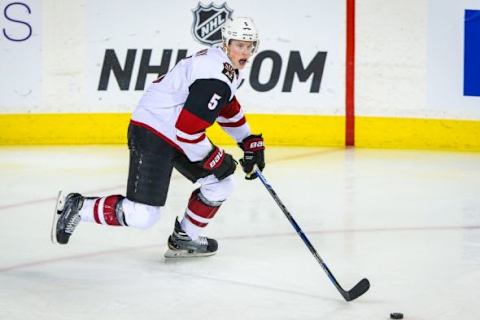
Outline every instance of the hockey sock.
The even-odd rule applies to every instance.
[[[207,200],[201,193],[199,189],[192,192],[192,194],[189,200],[185,214],[181,222],[182,229],[188,234],[188,236],[194,240],[198,239],[198,238],[204,229],[215,215],[219,208],[220,208],[221,202],[212,202]]]
[[[124,197],[120,195],[112,195],[107,197],[95,198],[85,198],[83,206],[79,213],[81,217],[82,221],[94,222],[98,224],[108,225],[115,226],[126,226],[121,204],[124,198]]]

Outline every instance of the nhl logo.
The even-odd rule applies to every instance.
[[[211,45],[221,42],[222,39],[221,34],[221,26],[232,16],[233,10],[230,9],[225,2],[221,5],[217,7],[213,2],[208,5],[198,3],[197,7],[193,11],[194,19],[192,27],[192,31],[194,38],[202,44]]]

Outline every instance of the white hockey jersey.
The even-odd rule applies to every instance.
[[[215,121],[221,125],[224,130],[238,142],[250,135],[250,129],[235,94],[243,79],[239,71],[234,68],[225,52],[219,48],[209,48],[198,52],[194,55],[181,60],[172,70],[152,83],[142,97],[132,115],[131,122],[134,125],[145,127],[174,147],[185,154],[192,161],[198,161],[204,159],[213,147],[205,132]]]

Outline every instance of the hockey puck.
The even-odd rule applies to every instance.
[[[391,319],[403,319],[403,314],[401,313],[391,313],[390,316]]]

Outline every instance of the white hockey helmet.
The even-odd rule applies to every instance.
[[[257,29],[252,19],[248,17],[237,17],[235,18],[231,18],[226,21],[221,30],[223,42],[226,47],[229,44],[230,40],[235,40],[250,41],[254,42],[253,46],[252,55],[258,50],[259,43],[259,39]]]

